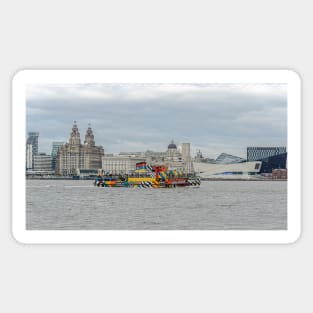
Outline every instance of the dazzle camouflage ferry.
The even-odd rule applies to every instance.
[[[121,187],[144,188],[169,188],[184,187],[189,186],[200,187],[201,181],[199,177],[193,174],[186,174],[177,170],[168,170],[167,166],[161,165],[151,166],[146,164],[146,162],[136,163],[136,170],[130,174],[126,175],[105,175],[99,174],[95,180],[94,185],[98,187]]]

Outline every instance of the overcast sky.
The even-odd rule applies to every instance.
[[[95,135],[96,145],[102,145],[106,153],[118,153],[122,151],[144,151],[148,150],[165,151],[172,138],[177,145],[183,142],[190,142],[193,155],[199,148],[205,156],[214,158],[223,152],[246,157],[246,146],[287,146],[287,86],[283,84],[68,84],[64,85],[29,85],[27,89],[26,131],[39,131],[39,151],[51,154],[52,141],[64,141],[68,142],[73,122],[77,120],[82,142],[89,122]]]

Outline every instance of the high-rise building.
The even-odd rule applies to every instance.
[[[182,156],[183,160],[185,160],[186,161],[191,159],[190,148],[190,143],[183,143],[181,144],[182,146]]]
[[[247,150],[247,160],[250,161],[262,161],[261,173],[272,173],[273,169],[286,169],[287,165],[287,154],[286,147],[248,147]]]
[[[33,165],[34,156],[38,154],[38,142],[39,132],[29,132],[28,135],[27,141],[26,141],[26,168],[31,169],[29,168],[33,168]],[[31,155],[31,161],[27,158]],[[30,148],[32,149],[31,152],[28,150],[27,149],[31,149]],[[28,163],[27,165],[27,161],[28,159]],[[28,167],[31,165],[32,167]]]
[[[32,144],[27,144],[26,147],[26,170],[34,168],[33,167],[33,154],[32,150],[33,152]]]
[[[193,163],[191,158],[190,147],[190,143],[182,143],[182,157],[183,161],[185,164],[185,171],[186,173],[190,173],[194,172]]]
[[[275,156],[286,153],[286,147],[247,147],[247,161],[257,161],[270,157]]]
[[[62,146],[66,143],[64,142],[52,142],[52,150],[51,154],[52,160],[52,170],[55,170],[56,168],[56,161],[58,152],[61,146]]]
[[[33,152],[32,150],[33,154],[33,155],[37,155],[38,153],[38,142],[39,132],[29,132],[28,135],[27,144],[31,144],[32,146]]]
[[[87,169],[91,170],[96,169],[101,169],[102,163],[102,158],[104,155],[104,151],[102,146],[95,146],[95,142],[93,132],[90,126],[87,129],[85,137],[84,144],[81,144],[80,135],[77,125],[76,121],[74,121],[71,134],[69,139],[69,143],[66,143],[59,148],[59,152],[57,156],[56,167],[56,172],[57,174],[66,176],[71,175],[75,175],[82,169]]]

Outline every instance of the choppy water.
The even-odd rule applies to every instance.
[[[90,181],[27,180],[26,202],[26,229],[37,229],[52,230],[69,229],[74,230],[81,229],[100,230],[104,229],[125,230],[130,229],[134,230],[151,229],[159,230],[163,229],[200,230],[260,230],[287,229],[287,183],[280,181],[214,181],[202,182],[201,188],[151,189],[111,188],[94,187]]]

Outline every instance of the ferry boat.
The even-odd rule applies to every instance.
[[[107,175],[100,173],[94,181],[94,185],[98,187],[119,187],[142,188],[171,188],[192,186],[195,187],[200,187],[201,181],[199,177],[193,174],[186,174],[177,170],[169,170],[166,166],[162,165],[158,165],[152,166],[146,164],[146,162],[141,162],[136,164],[136,170],[129,174],[125,175]]]

